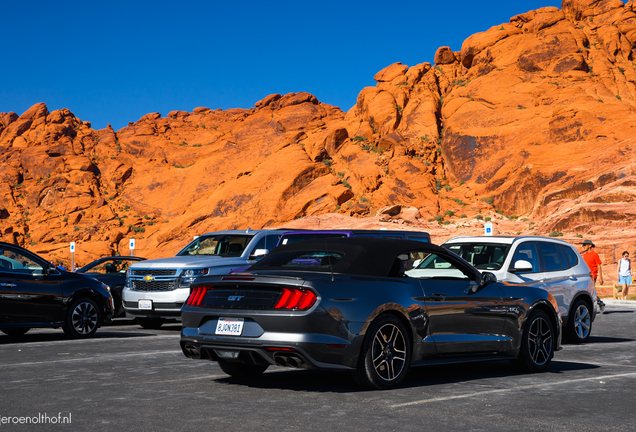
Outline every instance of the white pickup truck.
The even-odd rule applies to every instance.
[[[277,244],[281,235],[289,230],[249,230],[232,230],[207,233],[196,238],[173,257],[141,261],[130,266],[127,272],[126,284],[122,294],[122,302],[127,317],[136,319],[143,328],[158,328],[169,319],[181,319],[181,308],[190,294],[190,285],[196,277],[204,275],[218,275],[227,274],[235,269],[248,267],[265,255]]]

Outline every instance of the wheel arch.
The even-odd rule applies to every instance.
[[[521,331],[523,331],[524,326],[525,326],[528,319],[532,312],[536,310],[541,310],[547,314],[556,332],[561,326],[557,323],[558,317],[555,312],[552,306],[546,301],[539,301],[532,306],[525,315]]]
[[[581,300],[585,301],[589,309],[590,313],[592,317],[593,322],[595,317],[594,310],[594,306],[592,298],[590,294],[586,291],[581,291],[574,296],[571,301],[570,304],[567,317],[563,318],[563,324],[565,327],[568,323],[571,316],[573,316],[573,308],[578,301]]]
[[[411,344],[411,358],[413,355],[415,343],[414,336],[416,332],[413,324],[409,318],[407,312],[397,304],[393,305],[384,305],[374,311],[374,312],[366,322],[362,332],[360,334],[363,340],[366,336],[368,328],[381,317],[385,315],[390,315],[398,319],[404,326],[407,332],[408,338]],[[364,343],[362,343],[357,353],[356,364],[360,358],[360,354],[363,349]],[[412,361],[412,357],[409,361],[409,365]]]
[[[76,291],[69,297],[64,309],[64,315],[68,314],[70,307],[78,300],[83,298],[87,298],[93,300],[97,304],[100,315],[100,321],[103,321],[104,318],[105,308],[106,307],[103,296],[95,290],[90,288],[84,288]],[[98,325],[101,326],[102,322],[99,322]]]

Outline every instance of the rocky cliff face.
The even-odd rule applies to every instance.
[[[355,106],[346,113],[307,94],[270,95],[250,109],[216,110],[197,108],[190,112],[151,113],[117,132],[110,128],[94,130],[66,109],[49,112],[45,104],[37,104],[21,115],[0,113],[0,238],[52,257],[67,257],[68,241],[76,241],[85,261],[114,253],[128,254],[126,238],[137,237],[138,254],[150,257],[171,255],[196,234],[219,229],[278,226],[306,217],[334,213],[398,220],[423,228],[478,226],[484,217],[516,224],[510,232],[567,232],[578,235],[634,229],[636,188],[636,2],[616,0],[564,0],[561,9],[549,7],[515,16],[510,21],[469,37],[457,53],[444,46],[435,53],[435,64],[390,65],[375,75],[376,86],[362,89]]]

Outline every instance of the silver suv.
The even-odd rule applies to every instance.
[[[159,328],[168,319],[180,319],[182,306],[190,294],[190,285],[198,276],[227,274],[236,269],[249,267],[276,246],[281,235],[289,230],[248,230],[210,232],[196,238],[173,257],[143,261],[131,265],[127,271],[126,284],[122,293],[123,306],[127,316],[136,319],[143,328]]]
[[[494,273],[498,280],[529,285],[546,289],[556,298],[564,325],[564,336],[572,342],[580,343],[588,340],[596,314],[597,299],[594,282],[590,275],[590,270],[576,249],[567,242],[550,238],[537,236],[509,237],[498,236],[474,237],[454,237],[444,243],[443,247],[456,253],[480,270]]]

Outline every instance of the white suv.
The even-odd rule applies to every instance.
[[[576,249],[567,242],[550,238],[537,236],[509,237],[498,236],[470,237],[454,237],[444,243],[443,247],[459,255],[480,270],[494,273],[498,280],[529,285],[546,289],[556,298],[563,321],[565,337],[573,342],[579,343],[588,341],[596,314],[597,299],[594,282],[590,275],[590,270]]]

